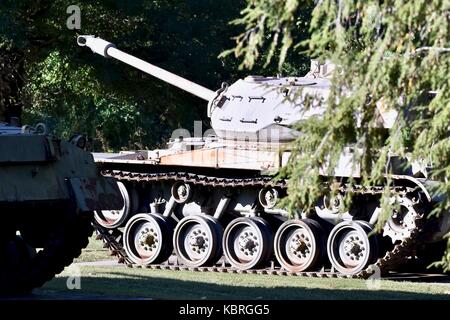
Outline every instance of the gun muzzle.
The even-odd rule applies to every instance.
[[[83,35],[78,37],[77,42],[79,46],[87,46],[95,53],[99,54],[107,58],[111,57],[134,67],[142,71],[177,87],[210,102],[218,95],[213,91],[179,76],[126,53],[116,48],[115,45],[109,42],[91,35]]]
[[[90,48],[93,52],[101,55],[106,58],[110,57],[107,52],[109,48],[115,48],[115,45],[111,43],[100,38],[98,38],[92,35],[81,35],[83,36],[78,36],[77,40],[77,44],[80,46],[86,46]]]

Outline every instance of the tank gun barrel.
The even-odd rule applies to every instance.
[[[215,98],[216,94],[215,92],[209,89],[183,78],[177,75],[155,66],[145,61],[124,52],[116,48],[114,44],[100,38],[90,35],[83,35],[78,37],[77,42],[79,46],[87,46],[94,52],[107,58],[111,57],[134,67],[157,78],[173,85],[207,101],[210,101]]]

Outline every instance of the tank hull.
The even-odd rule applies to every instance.
[[[170,251],[176,257],[177,267],[182,269],[219,268],[249,272],[253,270],[295,274],[319,274],[333,276],[369,277],[376,268],[386,272],[398,268],[407,262],[411,263],[411,255],[429,250],[428,244],[442,239],[442,235],[448,232],[448,220],[430,222],[424,219],[439,199],[434,199],[431,195],[432,183],[424,178],[416,178],[404,171],[391,176],[394,180],[391,192],[395,195],[392,201],[400,205],[399,218],[389,219],[380,234],[372,236],[371,232],[379,217],[380,205],[379,200],[387,185],[364,188],[358,185],[358,176],[352,176],[356,181],[353,185],[348,184],[349,172],[338,167],[334,171],[340,174],[340,195],[350,192],[354,194],[351,210],[339,213],[339,204],[321,199],[313,212],[291,211],[279,206],[279,202],[287,193],[287,181],[274,179],[274,175],[284,164],[290,152],[278,145],[267,148],[263,153],[261,146],[252,148],[241,145],[225,146],[213,143],[192,147],[186,139],[182,147],[172,143],[170,148],[163,150],[128,152],[120,154],[93,154],[104,176],[113,178],[120,182],[125,190],[123,196],[128,206],[116,214],[121,217],[120,223],[108,210],[105,215],[96,215],[96,227],[100,236],[122,261],[134,265],[159,268],[172,259],[166,254],[163,260],[157,252]],[[354,234],[366,239],[370,254],[360,248],[357,254],[362,254],[365,260],[355,262],[343,261],[339,256],[341,235]],[[214,255],[202,247],[203,237],[197,244],[198,234],[210,232],[209,241],[215,237],[214,229],[220,230]],[[302,242],[292,235],[303,235],[316,238],[310,245],[316,250],[301,254]],[[144,233],[145,226],[166,226],[171,231],[149,234]],[[214,227],[201,225],[209,219],[214,219]],[[416,263],[425,264],[424,259],[418,257]],[[257,239],[250,239],[246,234],[253,233]],[[156,217],[164,218],[164,222],[156,222]],[[346,250],[357,260],[351,248]],[[160,243],[155,246],[154,239],[159,239]],[[197,234],[190,233],[192,229],[198,230]],[[140,233],[140,241],[135,240]]]
[[[41,285],[60,272],[78,256],[86,245],[93,230],[91,225],[93,210],[120,208],[124,204],[115,181],[101,176],[90,153],[80,148],[79,139],[74,139],[70,142],[63,141],[44,133],[37,133],[35,129],[19,128],[0,123],[0,214],[2,230],[0,237],[0,253],[3,258],[0,267],[0,294],[25,293]]]

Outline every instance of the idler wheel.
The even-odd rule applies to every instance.
[[[117,183],[122,196],[124,201],[124,206],[119,210],[103,210],[98,212],[96,211],[94,216],[96,221],[102,226],[108,229],[113,229],[124,225],[133,212],[137,210],[138,202],[138,196],[136,190],[130,188],[130,193],[122,182],[118,181]]]

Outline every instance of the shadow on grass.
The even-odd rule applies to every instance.
[[[450,299],[450,295],[419,293],[385,290],[368,290],[363,289],[353,290],[307,288],[292,286],[283,286],[266,288],[262,287],[251,287],[235,285],[228,285],[190,281],[150,276],[134,275],[131,279],[129,274],[118,272],[112,272],[113,278],[91,277],[83,277],[81,281],[81,290],[66,290],[66,282],[67,278],[63,277],[54,279],[41,289],[35,290],[34,295],[30,296],[31,299],[119,299],[123,298],[140,299],[146,298],[155,299],[221,299],[225,300],[248,299],[263,299],[267,300],[278,299],[330,299],[349,300],[382,299]]]

